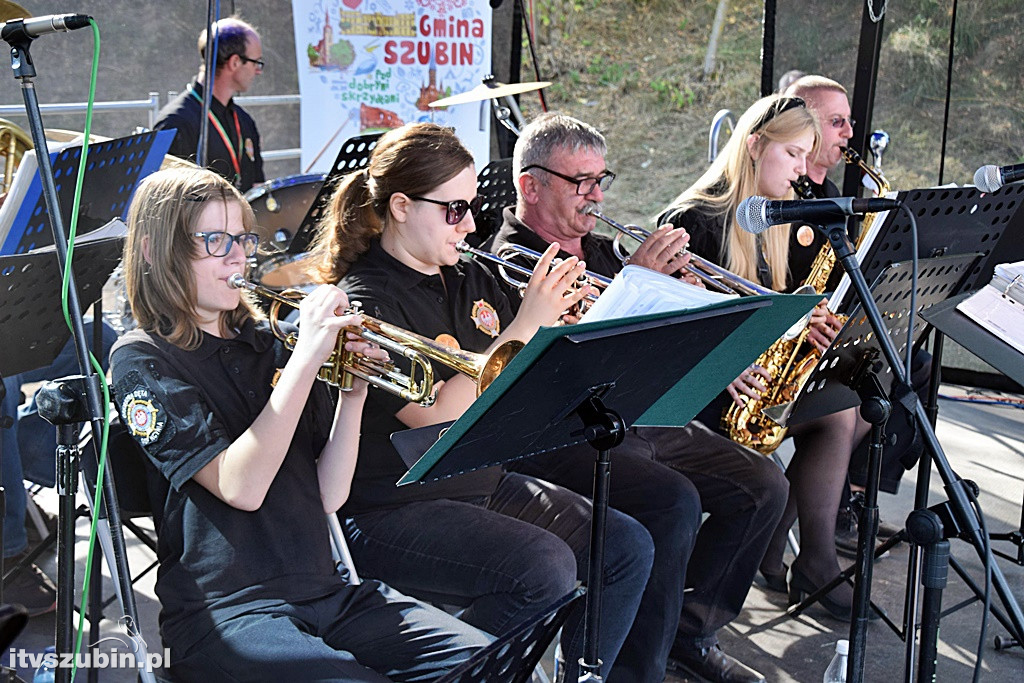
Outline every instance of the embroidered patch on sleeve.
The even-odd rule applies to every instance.
[[[147,446],[157,441],[164,429],[167,420],[167,416],[163,408],[149,389],[143,386],[138,386],[123,396],[121,407],[121,414],[127,428],[142,446]]]

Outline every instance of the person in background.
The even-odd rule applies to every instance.
[[[216,56],[211,103],[207,125],[207,152],[205,165],[227,179],[242,192],[265,181],[259,133],[252,117],[232,100],[235,96],[247,92],[264,67],[262,43],[254,27],[238,18],[232,17],[219,20],[215,25]],[[204,90],[209,84],[205,71],[207,32],[204,28],[198,39],[200,67],[195,79],[172,101],[162,109],[154,126],[155,130],[174,129],[178,131],[168,153],[183,159],[195,162],[202,124],[201,119]]]
[[[815,198],[837,197],[842,193],[827,175],[844,163],[842,151],[853,135],[853,122],[846,88],[836,81],[820,75],[806,75],[791,83],[786,94],[803,98],[818,120],[822,133],[822,142],[817,151],[808,161],[806,175]],[[881,465],[880,490],[893,494],[897,492],[903,473],[917,462],[924,445],[916,429],[914,417],[897,402],[886,426],[887,435],[892,439],[884,448]],[[860,419],[857,429],[856,441],[849,472],[851,492],[846,493],[840,506],[836,537],[837,550],[846,556],[855,557],[858,537],[857,522],[864,498],[864,488],[867,482],[869,424]],[[795,231],[790,246],[790,267],[794,280],[799,282],[806,278],[814,258],[827,240],[807,225]],[[911,384],[923,402],[927,401],[927,392],[931,371],[931,354],[922,348],[913,355],[911,370]],[[880,520],[878,531],[879,538],[886,540],[900,530],[893,525]]]

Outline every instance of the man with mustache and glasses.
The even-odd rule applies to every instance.
[[[695,420],[682,428],[631,428],[623,444],[613,450],[610,505],[645,524],[655,542],[655,557],[651,577],[627,643],[618,656],[620,665],[630,661],[630,642],[660,641],[659,659],[631,665],[634,670],[645,666],[650,676],[639,680],[662,680],[669,657],[689,671],[711,681],[760,682],[765,677],[721,651],[716,633],[739,613],[768,542],[785,506],[788,485],[782,472],[769,460],[719,436]],[[605,166],[606,143],[600,132],[582,121],[561,114],[544,114],[525,127],[514,148],[513,173],[517,189],[517,205],[504,209],[502,227],[483,247],[493,252],[510,243],[541,251],[557,241],[562,259],[575,256],[586,261],[587,269],[611,277],[622,267],[609,238],[593,232],[596,220],[586,209],[600,203],[615,176]],[[576,447],[515,463],[514,468],[581,493],[589,493],[592,482],[593,453],[589,447]],[[630,257],[630,263],[673,275],[686,265],[690,256],[678,254],[689,239],[685,230],[662,226]],[[670,526],[658,506],[665,490],[688,489],[696,514]],[[711,515],[701,526],[701,512]]]

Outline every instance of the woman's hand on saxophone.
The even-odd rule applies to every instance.
[[[827,308],[828,300],[823,298],[812,312],[809,324],[807,339],[818,351],[824,352],[831,344],[842,327],[842,321]]]
[[[771,382],[771,375],[761,366],[752,363],[743,373],[727,386],[726,390],[736,405],[742,407],[745,402],[740,396],[745,396],[755,400],[760,398],[767,389],[767,382]]]

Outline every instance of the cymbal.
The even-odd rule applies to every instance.
[[[0,0],[0,22],[6,22],[13,19],[22,18],[27,18],[31,16],[29,12],[16,3],[5,0]]]
[[[428,106],[436,108],[481,101],[529,92],[542,89],[553,83],[544,80],[543,82],[530,82],[507,84],[495,83],[491,85],[481,84],[469,91],[444,98],[431,102]]]

